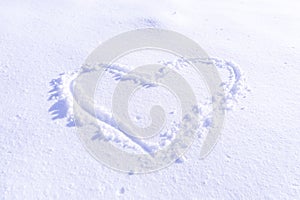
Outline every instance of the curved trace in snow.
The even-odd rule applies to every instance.
[[[176,130],[178,130],[180,125],[174,122],[172,128],[166,130],[158,134],[158,138],[155,140],[139,140],[125,133],[120,130],[112,117],[111,112],[103,107],[95,107],[95,113],[90,113],[89,111],[85,110],[88,116],[94,118],[100,126],[101,132],[95,134],[91,139],[94,140],[100,139],[109,142],[118,147],[126,151],[137,153],[151,153],[161,148],[166,146],[175,138]],[[232,110],[237,106],[239,99],[244,98],[246,94],[249,90],[246,85],[245,78],[238,65],[233,62],[216,58],[204,59],[197,58],[193,59],[180,59],[175,61],[165,62],[161,62],[159,63],[170,68],[176,68],[187,67],[189,63],[200,62],[210,64],[212,63],[216,66],[220,73],[226,73],[226,78],[222,83],[221,87],[223,87],[225,91],[225,95],[223,98],[223,106],[219,109]],[[73,94],[73,82],[78,75],[84,73],[89,73],[89,70],[83,69],[73,72],[60,74],[60,77],[51,81],[50,84],[52,88],[49,99],[55,101],[54,105],[49,110],[53,116],[53,120],[61,118],[64,118],[68,120],[67,126],[75,126],[73,115],[73,104],[76,99]],[[209,108],[211,104],[209,101],[201,104],[198,108],[201,121],[198,133],[200,139],[211,125],[210,115],[211,111]],[[116,65],[108,67],[107,72],[111,74],[113,79],[117,81],[128,81],[122,76],[126,74],[130,71],[126,66]],[[145,88],[156,87],[155,83],[148,82],[147,80],[137,76],[132,75],[128,78]],[[75,125],[80,126],[80,124]]]

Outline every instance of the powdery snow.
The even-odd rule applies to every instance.
[[[204,1],[193,0],[179,1],[131,1],[57,0],[49,1],[21,0],[2,0],[0,4],[0,91],[1,110],[0,119],[0,199],[250,199],[297,199],[300,195],[300,161],[299,146],[300,140],[299,67],[300,29],[299,0],[254,0],[250,1],[238,0],[222,1],[218,0]],[[132,172],[125,174],[110,169],[97,162],[84,148],[77,135],[72,116],[71,81],[78,75],[78,70],[89,54],[102,42],[123,32],[146,27],[169,29],[185,35],[198,43],[209,55],[219,57],[210,60],[224,73],[222,77],[226,94],[225,98],[227,107],[226,121],[217,145],[207,158],[200,160],[201,138],[195,141],[184,157],[179,159],[171,166],[154,173],[137,175]],[[121,148],[134,146],[129,139],[120,134],[114,141],[121,141]],[[107,128],[113,127],[110,123],[102,123]],[[246,82],[252,92],[247,92]],[[209,126],[209,119],[202,126]],[[130,147],[128,151],[137,151]],[[106,137],[112,133],[108,131]]]

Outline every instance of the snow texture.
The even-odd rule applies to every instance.
[[[300,4],[298,0],[230,0],[224,1],[216,0],[204,1],[200,0],[172,1],[163,0],[153,1],[114,0],[108,1],[84,0],[47,0],[43,1],[31,0],[1,0],[0,5],[0,101],[0,199],[179,199],[299,199],[300,193],[300,126],[299,53],[300,43],[299,10]],[[228,112],[220,139],[211,154],[204,160],[199,159],[201,140],[196,140],[186,154],[169,167],[154,173],[137,175],[132,172],[125,174],[119,173],[104,166],[91,157],[84,148],[77,135],[72,116],[71,82],[89,54],[102,42],[123,32],[146,27],[169,29],[180,33],[197,42],[209,55],[219,57],[209,61],[225,72],[223,78]],[[122,142],[128,139],[128,144],[133,146],[129,138],[122,138]],[[245,76],[251,92],[245,86]],[[209,120],[202,125],[209,127]],[[111,127],[109,123],[102,123],[106,126]],[[237,71],[235,62],[240,66]],[[248,98],[243,98],[245,91]]]

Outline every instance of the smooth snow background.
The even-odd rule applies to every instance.
[[[300,128],[299,51],[300,45],[299,2],[295,0],[257,1],[218,0],[206,1],[95,1],[91,0],[39,1],[14,1],[2,0],[0,4],[0,86],[1,94],[0,135],[0,199],[12,199],[65,198],[80,199],[84,198],[101,199],[196,199],[204,198],[233,199],[245,198],[294,199],[300,196],[300,170],[299,159]],[[204,160],[199,160],[200,148],[197,143],[189,150],[184,160],[156,173],[141,175],[122,174],[106,168],[92,158],[85,150],[76,135],[76,129],[65,126],[65,120],[53,120],[48,110],[54,103],[48,100],[50,87],[49,82],[63,72],[76,70],[80,67],[88,55],[103,41],[122,32],[142,27],[154,27],[170,29],[181,33],[198,42],[209,55],[235,61],[239,64],[246,75],[251,92],[242,102],[243,109],[228,113],[222,135],[213,152]]]

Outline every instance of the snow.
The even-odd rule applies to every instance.
[[[295,0],[280,1],[257,0],[251,1],[234,0],[222,1],[218,0],[206,1],[114,1],[74,0],[52,1],[16,0],[8,1],[2,0],[0,4],[0,86],[1,94],[0,141],[0,199],[97,199],[242,199],[246,198],[287,199],[295,199],[300,196],[300,158],[299,151],[300,133],[299,52],[300,42],[299,35],[299,2]],[[212,152],[204,159],[200,159],[201,139],[195,141],[186,154],[172,165],[156,172],[144,174],[122,173],[113,170],[101,164],[88,153],[78,137],[72,118],[72,94],[69,86],[90,53],[102,42],[116,35],[127,31],[145,27],[164,28],[183,34],[197,42],[211,57],[218,69],[225,72],[222,77],[226,91],[227,108],[226,121],[221,136]],[[209,127],[209,120],[202,124]]]

